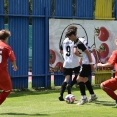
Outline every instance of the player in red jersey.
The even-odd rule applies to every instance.
[[[112,78],[101,83],[101,85],[100,85],[103,90],[113,99],[116,101],[116,105],[115,105],[117,108],[117,94],[113,91],[117,90],[117,50],[114,50],[112,53],[112,54],[109,59],[107,63],[104,64],[100,63],[97,64],[98,67],[110,67],[114,66],[115,70],[116,70],[115,77],[116,78]],[[115,39],[115,43],[117,47],[117,39]]]
[[[6,98],[10,93],[12,90],[12,85],[9,73],[8,72],[8,64],[7,62],[8,58],[9,58],[12,64],[13,70],[15,71],[17,70],[16,59],[14,54],[10,46],[8,45],[7,44],[8,39],[11,34],[10,35],[10,31],[6,30],[1,30],[0,33],[0,90],[2,90],[2,93],[0,95],[0,105],[4,102]]]

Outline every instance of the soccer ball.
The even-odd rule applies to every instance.
[[[70,104],[74,103],[75,99],[75,96],[73,94],[69,94],[67,95],[66,95],[65,99],[66,103]]]

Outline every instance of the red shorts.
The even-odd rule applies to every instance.
[[[9,75],[7,70],[0,70],[0,89],[3,90],[12,90],[12,83]]]
[[[112,89],[113,91],[117,90],[117,78],[114,78],[107,80],[103,82],[102,83],[103,87],[106,87]]]

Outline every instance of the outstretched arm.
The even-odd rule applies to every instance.
[[[113,67],[113,65],[111,65],[111,64],[107,62],[107,63],[104,64],[100,63],[97,64],[98,67]]]

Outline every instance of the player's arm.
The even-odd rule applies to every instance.
[[[100,63],[97,64],[98,67],[113,67],[113,65],[111,65],[111,64],[107,62],[107,63],[104,64]]]
[[[91,53],[86,49],[84,52],[87,54],[91,67],[92,72],[94,72],[95,71],[94,64],[92,60]]]
[[[74,47],[74,54],[79,57],[82,57],[79,53],[76,47]]]
[[[92,60],[91,53],[90,53],[88,49],[87,51],[87,49],[83,43],[81,43],[80,42],[79,47],[83,52],[87,54],[89,61],[90,66],[91,64],[91,70],[94,71],[95,71],[94,65],[92,64],[94,64]]]
[[[11,62],[12,64],[12,66],[14,71],[17,71],[18,67],[17,69],[16,61]]]
[[[60,53],[63,54],[63,49],[62,44],[59,49],[60,49]]]
[[[88,58],[90,63],[92,63],[92,59],[91,54],[87,49],[83,43],[81,43],[83,42],[79,43],[78,48],[82,50],[83,52],[87,54]]]
[[[13,70],[16,71],[17,71],[18,67],[17,69],[16,60],[14,53],[10,47],[9,52],[9,57],[10,61],[12,64]]]
[[[117,50],[113,51],[113,52],[111,56],[108,60],[108,62],[104,64],[100,63],[97,64],[98,67],[113,67],[117,60]]]
[[[114,51],[109,59],[107,63],[104,64],[100,63],[97,64],[98,67],[113,67],[116,62],[117,58],[117,51]]]
[[[63,54],[63,50],[60,50],[60,53]]]
[[[84,51],[87,55],[90,63],[92,63],[92,59],[91,54],[87,49]]]

